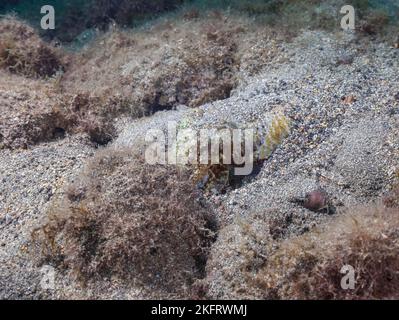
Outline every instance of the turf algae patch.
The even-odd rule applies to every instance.
[[[398,295],[399,279],[397,274],[399,245],[397,216],[398,212],[397,208],[390,209],[380,205],[366,207],[357,207],[349,209],[348,212],[309,234],[285,241],[278,250],[269,257],[265,266],[258,274],[258,280],[265,293],[277,290],[277,296],[284,299],[395,299]],[[351,290],[347,290],[342,285],[343,274],[339,271],[349,264],[355,271],[355,285]]]
[[[105,278],[116,277],[125,281],[140,281],[146,285],[162,288],[168,292],[181,293],[188,290],[193,281],[201,277],[215,226],[211,208],[199,200],[195,188],[188,178],[188,172],[173,166],[149,166],[139,157],[135,157],[130,152],[105,149],[93,158],[77,182],[70,187],[65,198],[55,202],[48,212],[48,220],[34,232],[34,237],[43,248],[43,258],[57,263],[59,268],[69,270],[85,283]]]
[[[66,64],[62,55],[59,50],[44,42],[32,28],[13,17],[8,16],[0,20],[0,67],[13,73],[35,78],[42,78],[54,76],[58,71],[64,70]]]

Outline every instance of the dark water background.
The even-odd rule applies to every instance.
[[[108,27],[110,23],[115,23],[123,27],[132,27],[141,25],[162,15],[184,10],[196,10],[201,13],[210,10],[226,10],[240,14],[260,17],[267,23],[276,23],[281,12],[291,12],[293,16],[300,14],[301,9],[305,15],[308,11],[321,15],[320,20],[325,20],[332,8],[337,7],[337,11],[344,4],[350,4],[355,7],[360,18],[374,11],[381,12],[389,18],[390,22],[397,23],[399,15],[399,0],[354,0],[350,1],[338,0],[204,0],[89,0],[85,1],[79,0],[0,0],[0,14],[13,13],[25,20],[35,27],[39,29],[41,16],[40,9],[43,5],[53,5],[56,13],[56,31],[40,31],[44,37],[53,38],[55,37],[64,42],[70,42],[89,30],[94,28],[104,30]]]

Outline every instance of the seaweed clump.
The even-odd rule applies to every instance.
[[[189,286],[196,279],[202,277],[203,268],[212,239],[214,226],[210,209],[199,200],[194,186],[189,181],[189,172],[174,166],[152,166],[144,163],[141,158],[125,151],[105,149],[92,160],[79,180],[70,186],[65,197],[54,204],[48,213],[48,220],[33,233],[34,238],[42,247],[43,258],[71,271],[83,282],[110,277],[117,277],[125,280],[138,279],[145,283],[163,288],[169,292],[178,292]]]
[[[55,48],[41,40],[37,33],[32,28],[11,16],[0,19],[0,67],[13,73],[35,78],[41,78],[50,77],[65,69],[66,64],[60,52]]]
[[[266,296],[272,292],[282,299],[398,299],[399,279],[399,239],[398,208],[387,208],[381,205],[367,207],[360,207],[349,209],[347,213],[326,225],[311,232],[295,238],[288,239],[282,243],[278,250],[269,256],[263,269],[258,273],[257,280]],[[345,275],[345,266],[350,266],[354,269],[355,284],[353,288],[346,289],[342,287],[342,282]]]

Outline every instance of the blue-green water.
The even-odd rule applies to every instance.
[[[399,0],[329,0],[323,1],[305,0],[198,0],[89,0],[85,1],[77,0],[1,0],[0,7],[0,14],[13,13],[28,22],[39,30],[41,17],[40,8],[44,5],[53,5],[56,13],[56,31],[41,32],[42,36],[55,37],[67,42],[74,40],[89,30],[96,28],[104,29],[111,22],[115,22],[123,27],[130,27],[139,25],[170,11],[188,10],[195,9],[201,12],[214,9],[227,10],[242,14],[257,16],[265,16],[264,21],[271,21],[268,16],[277,16],[285,10],[297,15],[302,13],[289,7],[301,3],[301,10],[315,10],[317,6],[323,7],[327,3],[340,5],[345,4],[352,4],[357,10],[359,17],[373,11],[384,12],[393,22],[397,22],[399,15]]]

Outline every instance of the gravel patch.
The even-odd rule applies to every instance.
[[[82,166],[84,160],[93,155],[93,149],[84,138],[74,137],[60,141],[38,145],[32,149],[19,151],[1,150],[0,155],[0,290],[0,297],[4,299],[18,299],[43,298],[49,294],[41,289],[40,283],[43,275],[33,263],[28,248],[32,229],[40,219],[44,218],[45,212],[52,199],[61,193],[65,184],[72,179]]]

